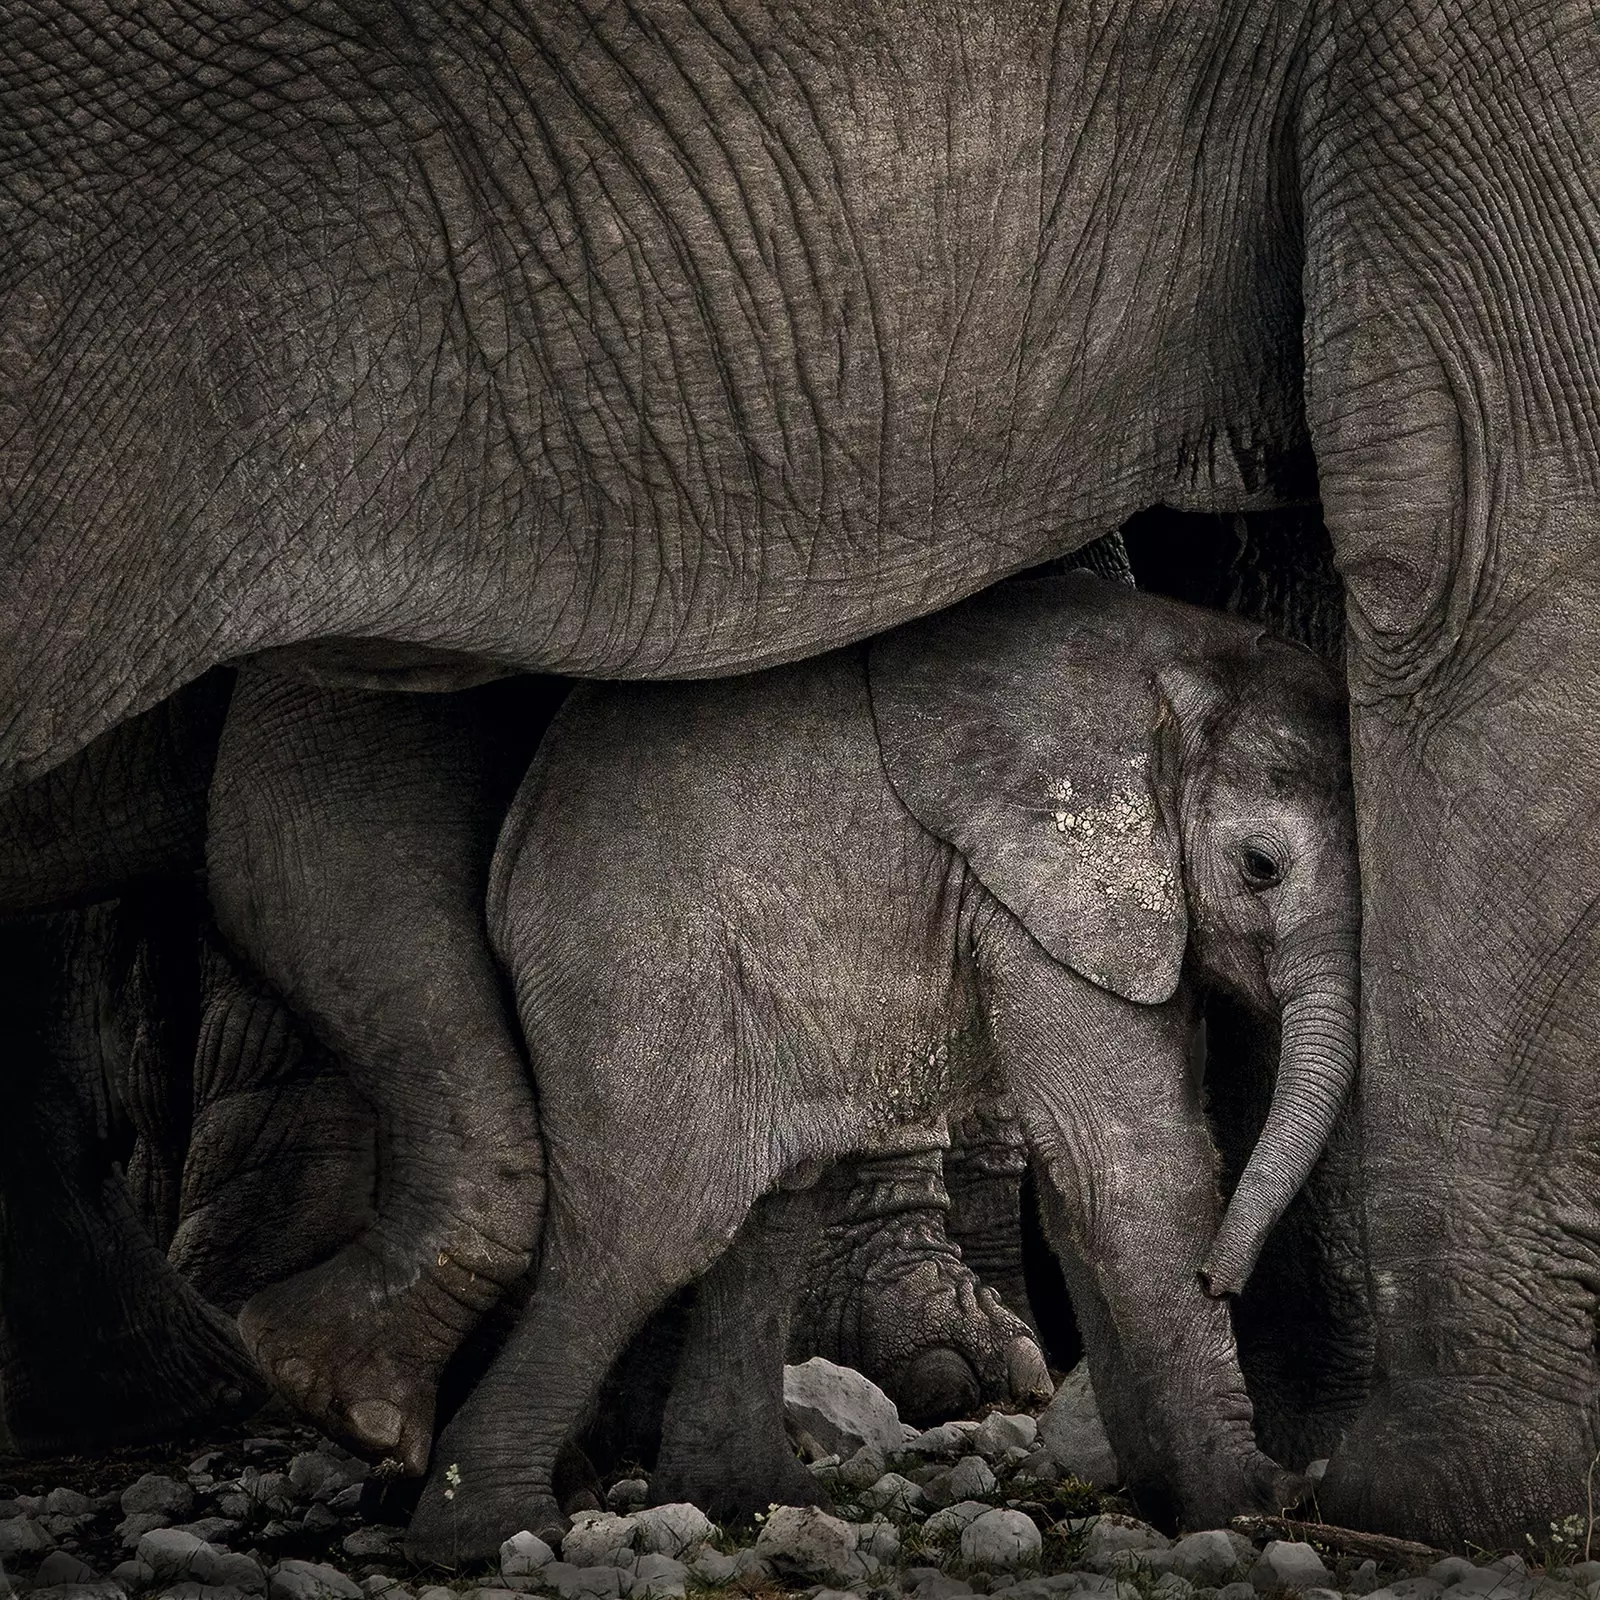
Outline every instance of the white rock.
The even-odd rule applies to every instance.
[[[775,1573],[771,1563],[758,1554],[754,1547],[749,1547],[736,1552],[734,1559],[736,1577],[753,1579],[758,1581],[771,1579]]]
[[[675,1558],[695,1549],[716,1533],[716,1527],[705,1514],[692,1504],[680,1502],[642,1509],[630,1515],[636,1531],[635,1547],[642,1552],[661,1554]]]
[[[1151,1526],[1134,1518],[1111,1514],[1104,1514],[1088,1520],[1082,1563],[1089,1571],[1105,1574],[1126,1563],[1130,1555],[1142,1558],[1171,1549],[1173,1542]]]
[[[1008,1414],[996,1412],[985,1418],[971,1436],[969,1447],[988,1459],[1001,1457],[1010,1449],[1032,1450],[1036,1442],[1038,1430],[1037,1419],[1025,1414]]]
[[[1518,1600],[1519,1596],[1531,1593],[1536,1584],[1519,1557],[1504,1557],[1460,1579],[1450,1590],[1452,1600],[1468,1600],[1468,1596],[1493,1596],[1495,1600]],[[1551,1600],[1560,1592],[1554,1583],[1539,1584],[1540,1590],[1549,1590]],[[1433,1590],[1426,1596],[1413,1596],[1410,1600],[1428,1600],[1441,1591]],[[1434,1583],[1432,1579],[1411,1580],[1411,1583]],[[1398,1583],[1395,1588],[1407,1600]],[[1509,1565],[1516,1560],[1517,1566]]]
[[[572,1518],[572,1526],[561,1542],[561,1561],[578,1568],[615,1564],[619,1557],[634,1550],[637,1528],[635,1515],[621,1516],[609,1512],[581,1511]]]
[[[356,1560],[381,1559],[397,1554],[403,1537],[403,1530],[377,1525],[366,1525],[357,1528],[343,1538],[341,1548],[346,1556]]]
[[[965,1453],[970,1447],[970,1438],[977,1431],[979,1424],[964,1419],[940,1424],[917,1434],[903,1445],[905,1452],[931,1457],[955,1456]]]
[[[913,1590],[916,1600],[962,1600],[975,1592],[970,1584],[961,1579],[955,1578],[931,1568],[931,1576],[920,1577]]]
[[[216,1556],[222,1553],[190,1533],[166,1527],[146,1532],[138,1541],[136,1558],[148,1566],[158,1580],[168,1579],[177,1580],[197,1577],[194,1567],[207,1551]]]
[[[124,1548],[134,1549],[146,1533],[166,1526],[170,1519],[160,1512],[136,1512],[125,1516],[115,1530]]]
[[[671,1597],[675,1600],[681,1600],[686,1591],[689,1569],[684,1563],[664,1554],[651,1552],[639,1557],[629,1593],[633,1600],[645,1600],[649,1597]]]
[[[1306,1589],[1331,1586],[1331,1575],[1312,1545],[1296,1541],[1273,1540],[1268,1543],[1250,1575],[1253,1586],[1262,1592],[1284,1589],[1297,1592]]]
[[[928,1497],[919,1485],[899,1474],[890,1472],[885,1474],[860,1493],[861,1504],[871,1510],[905,1514],[926,1509],[930,1503]]]
[[[119,1584],[108,1578],[44,1586],[37,1583],[29,1590],[30,1594],[40,1596],[42,1600],[126,1600],[125,1591]]]
[[[1426,1575],[1447,1588],[1471,1575],[1477,1570],[1472,1562],[1465,1557],[1454,1556],[1443,1558],[1428,1568]]]
[[[97,1575],[92,1567],[75,1555],[64,1550],[58,1550],[46,1556],[35,1571],[32,1581],[33,1588],[55,1588],[70,1584],[84,1584],[96,1581]]]
[[[881,1518],[875,1518],[872,1522],[852,1524],[856,1533],[858,1554],[886,1564],[895,1562],[899,1555],[901,1542],[899,1530],[894,1524]]]
[[[436,1585],[423,1588],[418,1593],[415,1600],[457,1600],[454,1592],[445,1587]]]
[[[1312,1587],[1300,1592],[1302,1600],[1344,1600],[1340,1590],[1323,1587]]]
[[[49,1549],[55,1542],[33,1517],[21,1516],[0,1521],[0,1558],[11,1557]]]
[[[1051,1402],[1038,1419],[1038,1439],[1064,1471],[1098,1488],[1108,1488],[1120,1482],[1121,1472],[1102,1422],[1085,1361],[1080,1363],[1063,1380]]]
[[[556,1559],[556,1552],[543,1540],[525,1529],[503,1542],[500,1548],[500,1570],[503,1577],[527,1577],[533,1575]]]
[[[959,1535],[970,1522],[993,1508],[983,1502],[967,1500],[948,1506],[934,1513],[923,1525],[924,1536],[935,1540]]]
[[[1042,1547],[1042,1538],[1033,1520],[1018,1510],[990,1509],[968,1523],[961,1533],[960,1548],[962,1559],[973,1566],[989,1568],[1012,1568],[1037,1559]]]
[[[288,1469],[288,1478],[293,1488],[304,1496],[313,1496],[325,1491],[329,1496],[352,1483],[352,1477],[343,1463],[319,1450],[301,1452],[291,1460]]]
[[[267,1593],[268,1581],[263,1568],[249,1556],[223,1550],[179,1529],[162,1528],[146,1532],[138,1541],[137,1560],[150,1569],[156,1581],[177,1582],[188,1580],[209,1587],[225,1587],[249,1594]]]
[[[1119,1600],[1190,1600],[1195,1588],[1188,1580],[1173,1572],[1164,1571],[1152,1582],[1132,1576],[1118,1579],[1117,1592]]]
[[[1016,1470],[1019,1474],[1040,1482],[1054,1482],[1063,1476],[1060,1465],[1046,1448],[1039,1447],[1027,1455],[1018,1465]]]
[[[186,1514],[194,1507],[195,1495],[188,1485],[166,1476],[147,1472],[121,1494],[120,1504],[124,1514],[159,1513],[169,1518]]]
[[[719,1587],[731,1581],[736,1574],[737,1564],[734,1558],[712,1548],[704,1548],[689,1564],[689,1570],[698,1581],[710,1587]]]
[[[1242,1569],[1247,1570],[1255,1561],[1255,1548],[1243,1535],[1218,1529],[1190,1534],[1171,1547],[1169,1569],[1196,1586],[1220,1587]]]
[[[66,1487],[58,1487],[49,1491],[44,1500],[42,1510],[48,1514],[80,1517],[93,1513],[93,1503],[90,1497]]]
[[[541,1582],[545,1587],[553,1586],[565,1600],[578,1596],[593,1596],[606,1600],[626,1594],[632,1582],[632,1572],[611,1564],[600,1564],[578,1567],[569,1562],[556,1562],[547,1567],[541,1577]]]
[[[857,1548],[857,1532],[852,1526],[814,1507],[779,1507],[770,1514],[753,1548],[758,1557],[768,1562],[778,1574],[809,1577],[844,1584],[866,1575],[868,1568]]]
[[[884,1451],[876,1445],[865,1445],[840,1464],[837,1470],[838,1480],[848,1487],[858,1490],[865,1489],[878,1482],[887,1471],[887,1458]]]
[[[331,1565],[287,1558],[272,1571],[269,1583],[270,1600],[365,1600],[358,1585]]]
[[[998,1485],[994,1474],[981,1455],[974,1454],[962,1458],[950,1471],[944,1480],[947,1496],[954,1501],[973,1499],[994,1493]]]
[[[484,1587],[470,1591],[463,1600],[524,1600],[520,1591],[501,1588]]]
[[[846,1458],[864,1445],[875,1444],[887,1454],[899,1450],[904,1439],[896,1407],[884,1392],[860,1373],[816,1356],[804,1363],[784,1367],[785,1415],[791,1425],[813,1437],[825,1450]]]

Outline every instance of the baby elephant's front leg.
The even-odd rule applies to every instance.
[[[824,1227],[807,1269],[790,1342],[791,1360],[819,1354],[863,1372],[887,1390],[908,1422],[923,1426],[966,1414],[985,1401],[1023,1402],[1049,1397],[1051,1386],[1045,1361],[1028,1327],[973,1275],[945,1233],[950,1203],[943,1177],[943,1144],[931,1135],[925,1148],[842,1163],[832,1181],[841,1191],[836,1220]]]

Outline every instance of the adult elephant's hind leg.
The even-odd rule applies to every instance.
[[[816,1233],[816,1192],[779,1190],[758,1200],[728,1251],[699,1283],[677,1371],[663,1417],[661,1448],[651,1486],[656,1503],[692,1502],[717,1521],[742,1519],[773,1505],[827,1504],[827,1495],[789,1446],[784,1423],[783,1372],[794,1294]]]
[[[212,894],[222,932],[340,1060],[377,1115],[379,1182],[372,1224],[328,1261],[254,1295],[241,1310],[240,1329],[260,1364],[280,1392],[334,1436],[371,1455],[396,1457],[414,1474],[428,1463],[437,1382],[446,1363],[480,1317],[530,1265],[543,1214],[543,1161],[530,1085],[487,943],[482,911],[488,861],[518,760],[499,760],[482,695],[389,695],[319,689],[249,670],[241,672],[213,783],[209,853]]]

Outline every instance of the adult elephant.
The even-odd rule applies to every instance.
[[[1313,455],[1351,606],[1350,674],[1364,875],[1367,1176],[1380,1341],[1376,1397],[1329,1476],[1325,1508],[1487,1542],[1577,1505],[1595,1442],[1594,1054],[1596,709],[1595,557],[1600,39],[1582,8],[1399,0],[1151,0],[973,9],[947,0],[812,0],[795,6],[297,3],[25,0],[4,8],[0,162],[0,777],[35,775],[218,660],[273,649],[294,669],[366,684],[451,682],[508,666],[591,675],[706,674],[798,657],[898,622],[1086,540],[1147,503],[1234,509],[1310,495]]]

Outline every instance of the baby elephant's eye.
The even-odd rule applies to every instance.
[[[1249,887],[1254,890],[1269,888],[1279,883],[1282,877],[1282,868],[1274,857],[1258,847],[1246,846],[1241,855],[1241,863],[1244,876]]]

